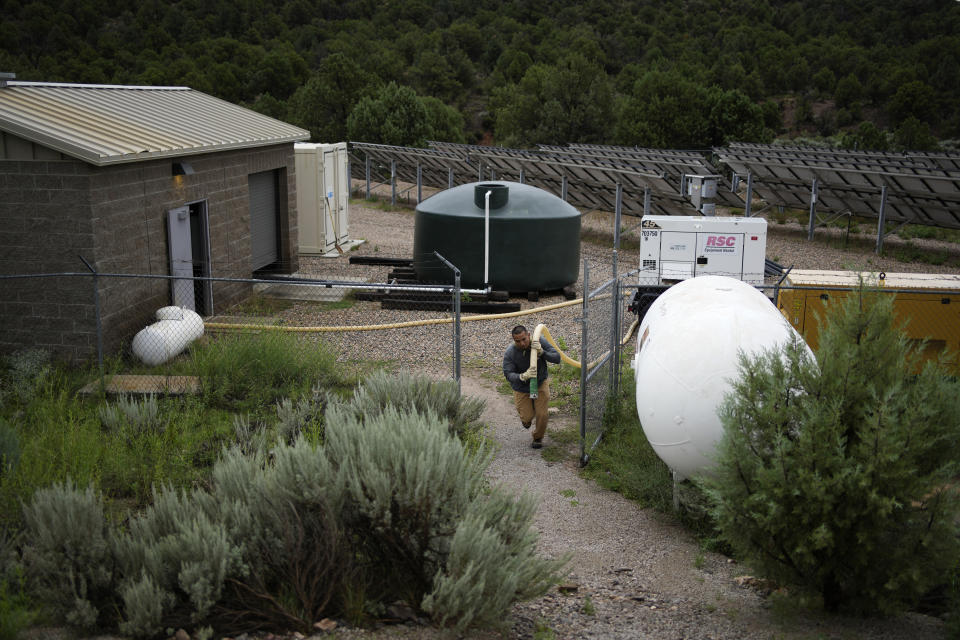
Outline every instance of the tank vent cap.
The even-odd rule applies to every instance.
[[[480,183],[475,186],[474,202],[477,207],[481,209],[485,209],[485,200],[487,191],[491,191],[490,202],[490,209],[493,210],[503,207],[508,202],[509,187],[506,185],[491,183]]]

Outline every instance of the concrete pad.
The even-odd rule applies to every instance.
[[[329,258],[337,258],[348,253],[353,249],[365,243],[367,241],[363,239],[359,239],[355,240],[352,240],[340,245],[341,253],[335,249],[322,255],[322,257]]]
[[[265,296],[279,299],[320,302],[341,301],[349,290],[345,288],[328,288],[321,285],[311,285],[295,283],[278,283],[269,285],[261,284],[254,285],[254,291]]]

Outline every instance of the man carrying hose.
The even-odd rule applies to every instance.
[[[547,429],[549,394],[547,362],[559,364],[561,360],[560,354],[546,341],[532,340],[526,328],[522,324],[512,328],[511,335],[514,342],[505,350],[502,367],[504,374],[514,392],[515,405],[524,428],[529,429],[535,417],[536,426],[533,432],[532,448],[538,449],[542,447],[542,439]],[[531,394],[531,379],[536,379],[536,390]],[[536,353],[535,365],[530,354]]]

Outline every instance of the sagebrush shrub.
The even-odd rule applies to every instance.
[[[141,399],[123,394],[118,397],[114,403],[108,403],[98,408],[98,414],[102,424],[107,430],[118,431],[127,426],[131,427],[135,433],[146,432],[157,432],[162,431],[165,425],[160,418],[159,404],[154,394],[150,394]]]
[[[191,628],[195,634],[240,633],[261,629],[311,631],[313,623],[324,617],[378,612],[397,600],[424,607],[431,591],[430,610],[438,621],[461,629],[498,620],[514,600],[539,594],[555,579],[558,565],[535,557],[531,502],[525,498],[517,501],[497,491],[486,497],[483,472],[489,457],[482,451],[468,451],[452,432],[450,418],[440,418],[431,410],[399,409],[389,403],[366,416],[354,403],[325,403],[323,439],[302,428],[305,416],[315,425],[318,406],[279,405],[292,427],[281,431],[272,448],[267,448],[264,431],[239,420],[236,427],[247,434],[244,442],[224,451],[212,470],[209,485],[188,491],[155,486],[151,504],[114,531],[107,528],[99,495],[67,485],[38,492],[30,508],[28,536],[38,537],[25,553],[25,566],[35,574],[36,593],[70,624],[117,629],[133,637],[157,637],[170,628]],[[467,602],[476,591],[485,599],[481,604]],[[463,581],[476,579],[471,591]]]
[[[425,596],[421,606],[440,624],[452,626],[458,633],[470,626],[500,627],[512,602],[542,596],[556,582],[568,558],[553,560],[538,557],[535,548],[537,537],[532,525],[535,508],[535,502],[527,495],[517,499],[500,491],[494,491],[491,495],[474,501],[460,522],[451,542],[450,552],[444,567],[436,574],[432,591]]]
[[[734,548],[772,577],[799,584],[821,594],[826,609],[860,612],[891,611],[912,605],[931,586],[944,583],[959,559],[957,492],[950,487],[960,468],[960,384],[933,362],[921,368],[918,353],[894,323],[891,298],[861,290],[828,309],[815,362],[808,357],[800,340],[756,357],[740,359],[740,376],[720,410],[725,431],[719,450],[717,476],[703,482],[715,505],[713,511],[723,535]]]
[[[95,628],[115,605],[114,543],[104,515],[102,499],[91,487],[81,490],[68,482],[37,491],[24,511],[26,529],[23,562],[31,589],[43,602],[70,624],[87,629]]]
[[[358,416],[372,416],[381,412],[389,405],[401,410],[423,413],[430,411],[446,422],[452,433],[461,436],[480,419],[483,409],[483,400],[476,398],[463,398],[455,381],[451,379],[435,380],[425,375],[402,372],[394,374],[380,370],[370,374],[357,389],[349,405]]]
[[[448,423],[431,413],[421,414],[388,406],[380,412],[359,417],[355,407],[332,406],[327,410],[324,452],[341,477],[346,492],[343,519],[345,527],[361,534],[361,554],[380,569],[383,586],[408,603],[417,604],[429,590],[434,575],[448,554],[450,541],[462,516],[483,485],[483,466],[470,458],[459,441],[450,433]]]

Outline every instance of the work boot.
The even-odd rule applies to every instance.
[[[522,425],[524,429],[528,429],[531,427],[532,421],[530,422],[522,422]]]
[[[531,444],[532,449],[538,449],[542,448],[542,439],[534,439]]]

